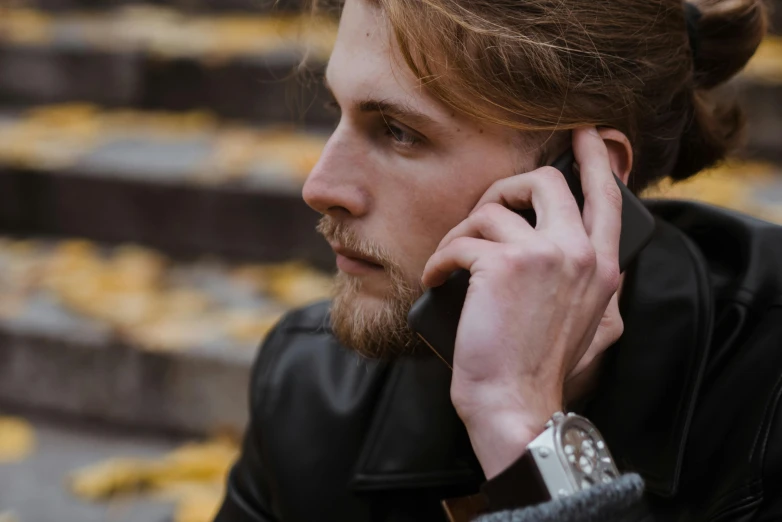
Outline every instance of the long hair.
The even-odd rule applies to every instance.
[[[664,175],[682,180],[721,160],[743,137],[744,117],[735,102],[716,98],[711,90],[727,81],[745,65],[764,37],[767,24],[763,0],[695,0],[701,16],[691,18],[689,34],[682,0],[356,0],[370,2],[382,9],[407,65],[434,96],[450,107],[481,120],[525,130],[565,130],[584,125],[608,126],[625,132],[633,145],[635,158],[630,187],[637,192]]]

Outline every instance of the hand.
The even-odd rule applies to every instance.
[[[510,465],[539,433],[552,414],[563,409],[563,387],[568,376],[579,371],[621,335],[623,328],[615,298],[619,283],[618,250],[621,221],[621,193],[612,174],[607,149],[595,127],[574,130],[573,147],[580,169],[585,201],[583,219],[562,174],[549,166],[498,181],[486,192],[468,218],[446,235],[424,269],[423,283],[429,287],[441,285],[454,270],[467,268],[472,275],[457,335],[450,398],[468,430],[474,448],[488,479]],[[534,208],[538,217],[536,229],[509,208]]]

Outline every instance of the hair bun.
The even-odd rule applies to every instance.
[[[720,85],[728,80],[743,68],[755,52],[765,35],[767,27],[766,7],[763,0],[700,0],[694,3],[701,15],[693,19],[688,13],[688,31],[695,31],[689,36],[697,43],[693,53],[696,88],[708,90]]]
[[[699,0],[695,5],[700,16],[694,15],[694,10],[685,4],[685,12],[693,59],[695,91],[692,97],[692,116],[682,134],[678,154],[669,176],[675,180],[684,179],[720,161],[743,141],[746,120],[736,100],[728,100],[707,91],[724,83],[742,69],[753,55],[765,35],[767,27],[766,9],[763,0]]]

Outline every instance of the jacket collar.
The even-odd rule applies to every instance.
[[[705,364],[712,323],[711,297],[705,263],[697,249],[685,235],[669,224],[659,221],[655,236],[628,272],[620,305],[625,325],[624,337],[606,354],[599,384],[583,412],[601,430],[621,470],[641,473],[650,493],[666,496],[676,493],[687,435]],[[391,368],[353,474],[352,487],[356,490],[367,490],[461,486],[474,489],[484,478],[470,445],[469,439],[450,402],[450,371],[434,357],[425,359],[403,359],[395,362]]]
[[[713,322],[712,298],[706,263],[698,249],[686,235],[666,222],[658,220],[654,239],[638,258],[633,269],[626,275],[620,307],[625,326],[625,334],[609,351],[604,359],[598,386],[583,412],[601,431],[620,469],[640,473],[645,479],[647,492],[663,496],[672,496],[676,493],[688,433],[707,358]]]

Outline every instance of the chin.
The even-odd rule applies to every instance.
[[[367,274],[357,275],[339,271],[336,277],[337,292],[345,292],[360,300],[368,305],[374,302],[379,304],[391,299],[395,292],[393,280],[383,271]]]
[[[407,314],[414,301],[421,293],[420,287],[414,290],[400,279],[387,278],[382,287],[363,277],[352,276],[341,272],[336,277],[334,294],[331,311],[331,326],[336,337],[345,346],[366,357],[376,359],[393,357],[417,351],[413,333],[407,325]]]

